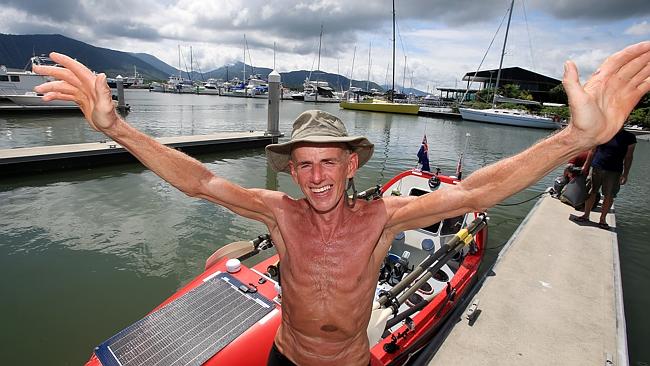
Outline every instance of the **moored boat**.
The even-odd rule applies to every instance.
[[[206,262],[205,271],[145,317],[99,345],[87,365],[146,365],[150,364],[265,365],[277,329],[281,321],[282,301],[278,256],[274,255],[249,266],[242,264],[242,260],[253,261],[255,255],[272,247],[272,241],[268,235],[263,235],[252,241],[231,243],[217,250]],[[466,295],[474,282],[487,240],[486,217],[478,213],[470,213],[441,221],[420,229],[407,231],[397,234],[379,272],[373,311],[368,331],[372,365],[401,365],[432,338],[461,298]],[[373,199],[395,195],[418,196],[440,189],[447,189],[458,182],[456,178],[415,170],[400,173],[384,186],[362,192],[360,198]]]
[[[545,129],[557,129],[561,127],[560,123],[552,118],[534,115],[522,110],[498,109],[493,108],[488,109],[458,108],[462,118],[466,120],[486,123],[526,127]]]
[[[388,113],[409,114],[417,115],[419,111],[420,106],[416,104],[402,103],[396,103],[373,99],[369,101],[341,101],[339,105],[344,109],[357,110]]]

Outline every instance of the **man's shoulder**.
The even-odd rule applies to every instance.
[[[250,189],[255,192],[265,201],[270,203],[279,204],[294,204],[300,201],[291,197],[287,194],[283,192],[279,191],[264,189]]]

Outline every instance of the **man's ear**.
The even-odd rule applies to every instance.
[[[293,181],[297,184],[298,184],[297,173],[295,169],[295,166],[292,160],[289,160],[288,166],[289,166],[291,176],[292,176]]]
[[[359,159],[358,154],[355,152],[351,152],[349,156],[348,165],[348,171],[347,178],[353,178],[355,174],[358,169]]]

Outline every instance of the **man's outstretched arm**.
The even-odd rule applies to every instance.
[[[96,75],[80,63],[64,55],[52,53],[50,58],[66,68],[41,66],[34,66],[34,71],[41,74],[52,76],[59,80],[37,86],[35,90],[40,93],[44,93],[44,100],[71,100],[78,104],[91,127],[103,133],[124,147],[146,166],[162,178],[188,195],[207,199],[224,206],[243,216],[272,224],[273,217],[266,200],[276,192],[245,189],[222,178],[216,176],[197,160],[161,144],[154,139],[135,129],[118,116],[114,107],[104,73]]]
[[[563,83],[568,96],[572,119],[570,124],[562,131],[536,144],[523,152],[477,171],[453,188],[440,190],[403,204],[389,205],[390,217],[388,224],[392,232],[424,226],[441,219],[471,211],[479,211],[489,208],[513,194],[531,185],[576,154],[608,141],[618,132],[632,109],[643,96],[650,91],[650,42],[646,41],[626,48],[608,58],[584,86],[580,85],[577,69],[573,62],[566,61]]]

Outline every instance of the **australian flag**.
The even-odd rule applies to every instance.
[[[422,171],[426,171],[430,172],[429,160],[428,155],[428,145],[426,135],[424,135],[422,142],[422,144],[417,154],[419,160],[418,161],[418,165]]]

